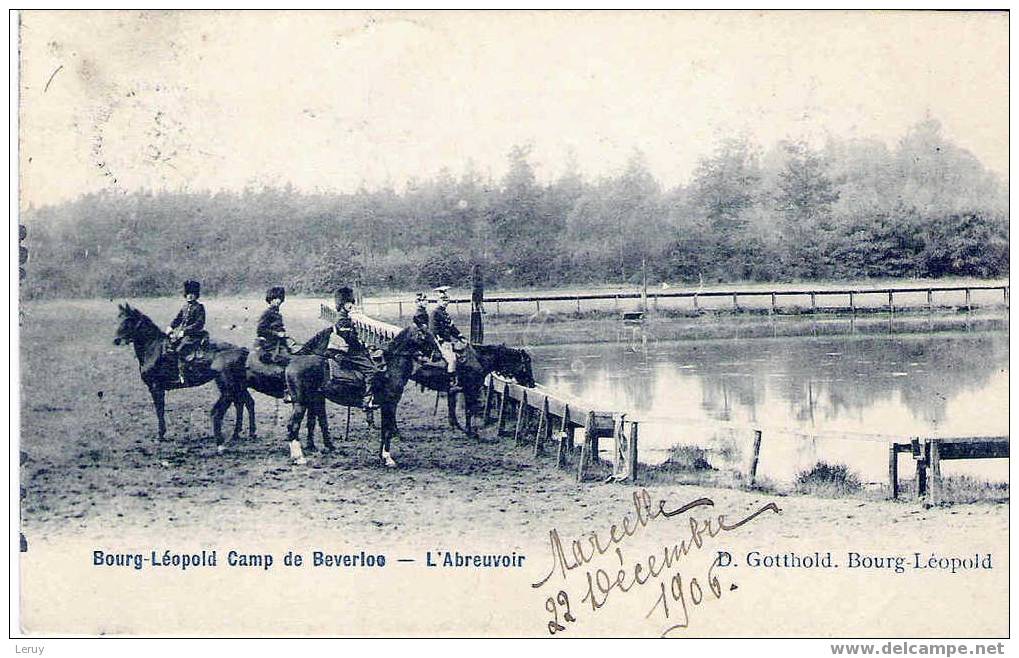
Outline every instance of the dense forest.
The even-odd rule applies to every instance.
[[[914,126],[891,148],[879,140],[831,140],[821,148],[787,140],[765,150],[744,138],[725,139],[699,161],[688,183],[664,190],[637,150],[618,174],[589,181],[573,162],[554,181],[538,182],[526,145],[511,149],[506,176],[493,181],[471,169],[458,179],[444,171],[430,181],[411,181],[402,189],[362,190],[351,194],[302,192],[292,187],[236,191],[106,191],[62,204],[28,209],[23,215],[29,259],[21,293],[26,296],[137,296],[176,293],[183,278],[198,278],[210,294],[256,291],[277,283],[297,292],[322,293],[355,280],[371,290],[466,284],[473,262],[482,262],[489,287],[638,282],[645,259],[651,283],[774,281],[883,277],[1000,276],[1008,272],[1008,187],[968,152],[945,138],[937,121],[929,119]]]

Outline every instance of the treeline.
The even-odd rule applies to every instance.
[[[30,258],[21,291],[28,296],[134,296],[176,293],[183,278],[199,278],[210,293],[250,292],[278,283],[298,292],[323,293],[355,281],[372,290],[467,284],[473,262],[482,262],[488,285],[528,286],[639,281],[644,261],[651,282],[720,282],[881,277],[1000,276],[1008,272],[1008,210],[1006,186],[969,153],[945,139],[936,120],[915,125],[892,149],[874,140],[831,141],[821,149],[787,140],[766,151],[744,139],[726,139],[700,160],[688,184],[665,190],[650,172],[642,154],[635,152],[622,172],[592,182],[573,165],[549,184],[536,181],[527,146],[512,149],[506,176],[495,182],[471,170],[458,179],[444,172],[432,180],[410,182],[402,192],[386,189],[345,194],[300,192],[291,187],[233,192],[147,192],[91,194],[65,204],[30,209],[24,216]]]

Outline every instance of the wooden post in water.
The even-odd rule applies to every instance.
[[[519,403],[518,412],[514,434],[514,442],[519,445],[524,428],[528,407],[527,394],[525,390],[522,395],[522,398]]]
[[[500,399],[497,423],[497,436],[501,436],[504,431],[504,426],[506,418],[507,404],[509,397],[509,384],[505,382]]]
[[[893,442],[889,446],[888,468],[890,493],[893,500],[898,498],[899,489],[898,484],[898,453],[896,444]]]
[[[747,480],[750,487],[754,486],[758,464],[760,451],[763,435],[761,430],[754,429],[754,441],[753,445],[750,465]]]

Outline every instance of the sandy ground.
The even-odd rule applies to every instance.
[[[349,439],[344,440],[345,409],[330,405],[330,423],[339,448],[335,453],[310,455],[307,466],[289,464],[284,439],[287,407],[256,393],[258,436],[231,444],[225,454],[216,454],[207,413],[215,394],[212,386],[168,394],[168,437],[162,444],[155,441],[155,418],[130,349],[112,347],[116,305],[108,301],[27,304],[21,331],[21,528],[30,546],[109,543],[125,537],[208,541],[212,538],[248,537],[303,546],[323,538],[343,538],[346,545],[414,546],[498,544],[502,549],[540,552],[533,560],[546,562],[548,531],[554,527],[565,537],[607,528],[633,509],[633,487],[595,482],[576,483],[575,470],[557,470],[551,457],[535,458],[531,447],[519,447],[487,430],[479,443],[446,428],[442,414],[433,415],[434,395],[409,388],[399,411],[402,439],[393,446],[398,469],[387,470],[374,463],[375,439],[355,412]],[[1008,506],[999,504],[960,505],[925,510],[914,501],[886,502],[822,499],[656,482],[648,487],[651,497],[678,505],[703,496],[714,500],[714,510],[737,518],[774,501],[783,514],[769,514],[739,529],[740,547],[864,546],[869,549],[993,551],[998,557],[995,588],[975,584],[987,597],[1005,593],[1007,577]],[[228,308],[216,308],[216,322],[250,326],[261,307],[235,302]],[[164,325],[177,301],[141,304]],[[480,634],[516,634],[515,625],[491,620]],[[310,335],[317,321],[291,322],[293,335]],[[992,634],[1001,622],[996,615],[979,627]],[[592,626],[588,633],[602,632],[611,626]]]

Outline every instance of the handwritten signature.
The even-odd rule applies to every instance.
[[[701,520],[689,516],[689,536],[627,566],[622,549],[624,542],[658,519],[670,519],[701,507],[714,507],[714,501],[709,498],[699,498],[674,509],[668,509],[663,499],[654,504],[648,491],[643,488],[633,493],[634,510],[624,516],[620,525],[612,524],[605,536],[593,531],[584,533],[569,542],[567,551],[556,528],[548,533],[553,564],[544,578],[532,584],[532,588],[543,588],[557,573],[565,582],[570,571],[584,569],[584,594],[581,600],[595,612],[604,606],[613,592],[618,591],[625,593],[653,581],[652,590],[659,593],[645,619],[658,612],[669,625],[661,636],[689,626],[689,603],[699,606],[705,597],[704,588],[696,577],[685,580],[679,571],[673,571],[683,557],[704,547],[707,540],[745,525],[767,511],[782,513],[774,502],[765,504],[739,521],[728,523],[723,513]],[[566,590],[561,590],[554,596],[547,597],[544,608],[554,616],[548,623],[549,633],[554,634],[567,629],[560,621],[560,610],[564,622],[572,623],[576,621]],[[722,586],[714,572],[718,562],[716,557],[707,573],[706,581],[710,592],[716,599],[722,597]],[[590,564],[611,550],[619,564],[607,570]]]

